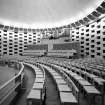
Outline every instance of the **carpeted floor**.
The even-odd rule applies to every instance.
[[[58,90],[57,92],[56,86],[53,80],[50,75],[46,72],[46,103],[45,101],[46,105],[60,105],[60,100],[58,94]]]

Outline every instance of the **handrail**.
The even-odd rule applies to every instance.
[[[18,91],[16,91],[16,90],[19,86],[21,90],[22,86],[22,82],[23,84],[22,80],[24,75],[24,66],[22,62],[19,62],[19,63],[21,67],[19,73],[16,75],[11,79],[4,84],[0,87],[0,105],[4,104],[4,103],[8,105],[13,99],[16,95]],[[12,98],[8,100],[10,101],[9,102],[7,101],[9,97],[12,93],[14,95],[10,97]]]
[[[21,63],[22,68],[21,69],[19,73],[11,79],[5,83],[5,84],[0,87],[0,91],[2,89],[7,85],[18,77],[20,77],[18,76],[22,74],[20,73],[22,73],[24,69],[24,65]]]

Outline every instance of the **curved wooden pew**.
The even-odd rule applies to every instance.
[[[79,89],[80,91],[81,89],[81,92],[85,95],[83,96],[87,96],[87,98],[89,102],[89,103],[93,103],[94,104],[95,103],[95,99],[96,97],[100,97],[101,95],[101,93],[90,83],[86,80],[76,73],[63,68],[64,67],[61,67],[57,65],[55,65],[58,69],[58,70],[62,71],[60,70],[64,70],[69,76],[73,81],[76,85],[77,83],[77,85]]]
[[[61,66],[67,68],[73,72],[81,76],[93,85],[103,94],[105,93],[105,80],[102,78],[92,73],[88,72],[86,72],[88,71],[84,69],[80,69],[78,65],[78,69],[76,65],[76,67],[74,66],[69,66],[71,65],[67,66],[63,65],[64,66],[60,65]],[[59,64],[58,63],[58,65],[59,65]],[[83,65],[83,67],[84,67],[84,66]]]
[[[49,67],[47,64],[47,66],[43,64],[41,64],[52,76],[56,83],[57,87],[59,91],[59,95],[61,102],[62,105],[78,105],[78,99],[77,101],[74,95],[73,96],[73,91],[75,91],[74,87],[73,86],[69,87],[68,81],[65,80],[63,75],[62,75],[55,70],[56,69]]]
[[[40,69],[40,68],[32,64],[28,63],[23,63],[26,65],[32,68],[35,74],[35,81],[32,88],[27,97],[27,104],[30,105],[36,105],[34,104],[38,105],[42,105],[42,104],[44,100],[45,94],[45,89],[44,91],[45,87],[44,89],[45,81],[45,74],[43,68]]]

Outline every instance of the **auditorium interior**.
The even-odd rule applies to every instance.
[[[0,0],[0,105],[105,105],[105,0]]]

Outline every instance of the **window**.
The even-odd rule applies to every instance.
[[[86,50],[89,50],[89,48],[86,48]]]
[[[81,37],[82,40],[84,40],[84,37]]]
[[[103,47],[105,47],[105,44],[103,44]]]
[[[84,33],[81,33],[81,35],[84,35]]]
[[[86,55],[89,55],[89,52],[86,52]]]
[[[105,59],[105,56],[102,57]]]
[[[14,47],[18,47],[18,45],[14,45]]]
[[[9,52],[12,52],[12,50],[9,50]]]
[[[103,53],[105,53],[105,50],[103,50]]]
[[[4,55],[8,53],[7,52],[3,52]]]
[[[76,38],[79,38],[79,36],[76,36]]]
[[[9,47],[9,49],[12,49],[14,47]]]
[[[105,35],[105,32],[103,32],[103,35]]]
[[[91,30],[92,33],[96,32],[94,31],[96,30]]]
[[[97,53],[98,56],[100,56],[100,53]]]
[[[76,32],[76,34],[79,34],[79,32]]]
[[[93,58],[96,56],[92,55],[90,56]]]
[[[7,50],[7,48],[3,48],[3,50]]]
[[[97,46],[97,50],[100,50],[102,48],[98,47]]]
[[[100,36],[97,36],[97,39],[100,39]]]
[[[100,34],[100,31],[97,31],[97,34]]]
[[[81,30],[84,31],[84,29]]]
[[[101,42],[97,42],[97,45],[101,44],[99,43]]]
[[[105,26],[103,26],[103,29],[105,29]]]
[[[7,34],[4,34],[4,36],[7,36]]]
[[[89,41],[89,38],[87,38],[86,41]]]
[[[89,29],[86,29],[86,32],[89,32]]]
[[[14,40],[10,39],[8,40],[11,42]]]
[[[91,48],[94,48],[95,46],[96,45],[91,45]]]
[[[81,52],[84,52],[84,50],[81,50]]]
[[[86,34],[86,36],[89,36],[89,34]]]
[[[100,25],[98,25],[97,28],[100,28]]]
[[[7,32],[7,30],[2,30],[5,32]]]
[[[86,43],[87,46],[89,46],[89,43]]]
[[[105,41],[105,38],[103,38],[103,41]]]
[[[18,37],[18,35],[14,35],[14,37]]]
[[[14,52],[14,54],[18,54],[18,52]]]
[[[82,41],[81,44],[84,44],[84,41]]]
[[[84,46],[81,46],[81,48],[84,48]]]
[[[92,40],[90,41],[93,43],[96,41]]]
[[[92,28],[96,26],[95,25],[91,25]]]
[[[7,41],[3,41],[3,43],[7,43]]]
[[[9,43],[9,45],[14,45],[11,43]]]
[[[96,35],[91,35],[91,39],[92,38]]]
[[[18,50],[18,48],[14,48],[14,50]]]
[[[92,53],[96,52],[94,51],[96,50],[91,50]]]

